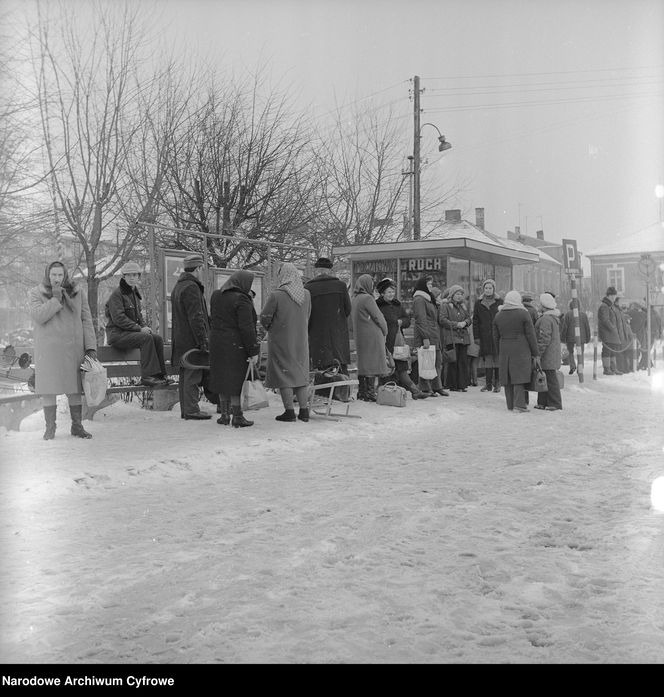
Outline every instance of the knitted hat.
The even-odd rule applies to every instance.
[[[376,284],[376,289],[379,294],[383,294],[389,287],[396,288],[396,282],[389,278],[385,278],[381,280]]]
[[[448,296],[451,300],[457,292],[461,291],[464,295],[465,298],[465,292],[462,286],[458,285],[453,285],[449,287],[448,292]]]
[[[556,308],[556,300],[551,294],[547,293],[542,293],[539,298],[541,306],[548,310],[552,310]]]
[[[519,292],[515,290],[511,290],[505,295],[504,304],[507,305],[518,306],[522,305],[521,299],[522,300],[521,296]]]
[[[333,269],[333,264],[329,258],[321,257],[314,263],[314,268],[320,268]]]
[[[186,256],[183,260],[183,265],[184,269],[192,269],[196,268],[200,266],[204,266],[205,262],[203,256],[199,253],[193,253]]]

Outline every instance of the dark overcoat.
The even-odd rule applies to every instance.
[[[561,365],[561,343],[560,339],[558,310],[546,310],[539,318],[536,323],[535,328],[540,358],[540,363],[543,370],[558,370]]]
[[[350,349],[348,321],[351,311],[351,302],[347,287],[342,281],[331,275],[321,274],[304,285],[311,295],[311,311],[308,328],[310,360],[314,368],[326,368],[333,364],[335,359],[344,365],[350,364]]]
[[[444,344],[463,344],[467,345],[471,342],[468,328],[470,321],[470,315],[464,303],[455,303],[450,301],[442,304],[439,309],[439,323],[443,328],[445,333]],[[464,322],[465,326],[461,329],[456,325],[460,322]]]
[[[204,287],[194,275],[188,272],[183,272],[176,283],[171,294],[172,314],[172,353],[171,362],[174,368],[180,368],[180,357],[189,350],[195,348],[209,350],[209,316],[204,294]]]
[[[441,348],[441,333],[438,321],[438,316],[439,308],[431,299],[428,293],[420,290],[416,290],[413,295],[413,301],[412,308],[414,327],[414,344],[417,348],[423,346],[424,339],[429,339],[430,345],[435,347],[440,350]]]
[[[479,352],[479,356],[498,356],[498,346],[494,343],[493,326],[493,320],[498,312],[498,308],[503,304],[502,298],[495,296],[490,303],[488,298],[481,297],[474,305],[473,316],[473,336],[475,341],[479,341],[480,348]]]
[[[612,344],[617,345],[621,343],[616,324],[616,316],[613,310],[613,303],[606,297],[604,297],[598,309],[597,317],[598,323],[598,338],[603,343]]]
[[[575,343],[574,322],[573,310],[569,310],[561,319],[560,326],[560,338],[563,343]],[[590,342],[591,336],[589,321],[587,315],[584,311],[579,310],[579,318],[580,340],[582,344],[586,344]]]
[[[209,391],[229,397],[235,395],[240,395],[247,371],[248,365],[247,359],[251,356],[258,355],[260,348],[256,331],[257,316],[251,296],[237,287],[230,287],[225,290],[215,290],[211,297],[210,368]]]
[[[105,306],[106,328],[107,343],[110,345],[127,332],[139,332],[146,323],[142,314],[141,303],[142,295],[123,279],[121,279],[119,285],[111,294]]]
[[[376,303],[385,318],[387,325],[387,335],[385,339],[386,348],[391,354],[394,350],[395,340],[398,332],[409,327],[411,322],[410,317],[399,300],[395,298],[388,302],[382,296],[377,299]],[[401,320],[401,327],[399,327],[398,320]],[[401,344],[405,344],[405,338]]]
[[[537,358],[539,354],[535,330],[529,313],[525,308],[502,305],[493,322],[494,340],[499,350],[499,379],[502,384],[525,384],[530,382],[532,369],[532,358]]]
[[[305,298],[301,305],[295,302],[288,292],[279,288],[272,292],[261,312],[260,319],[262,325],[268,332],[268,353],[266,371],[265,386],[270,388],[301,387],[309,384],[309,368],[308,323],[311,309],[310,294],[304,289]]]

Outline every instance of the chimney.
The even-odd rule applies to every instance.
[[[544,240],[544,234],[543,230],[538,230],[537,229],[536,234],[537,239],[542,240]]]
[[[452,209],[450,210],[445,210],[445,222],[461,222],[461,209]]]
[[[484,231],[485,220],[484,215],[484,208],[483,207],[479,208],[475,208],[476,226]]]

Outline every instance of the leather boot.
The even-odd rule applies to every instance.
[[[219,410],[220,416],[217,420],[217,423],[221,425],[230,425],[230,401],[226,399],[220,399],[219,406]]]
[[[610,359],[610,363],[611,371],[612,369],[614,375],[621,375],[624,373],[618,369],[617,366],[617,358],[612,356]]]
[[[285,409],[284,413],[275,417],[275,420],[279,421],[288,422],[296,422],[296,415],[294,409]]]
[[[366,379],[364,376],[358,375],[358,381],[359,385],[358,386],[357,399],[363,401],[367,401],[366,396]]]
[[[46,424],[46,428],[43,437],[44,440],[54,439],[55,435],[56,427],[56,418],[57,406],[53,405],[54,406],[46,406],[43,408],[45,419]]]
[[[410,389],[411,394],[413,400],[420,399],[427,399],[430,395],[420,390],[417,386],[413,385]]]
[[[246,427],[254,425],[254,422],[246,419],[243,415],[242,410],[240,406],[231,406],[232,416],[232,426],[235,428]]]
[[[602,357],[603,374],[606,375],[614,375],[614,373],[612,369],[611,368],[611,361],[610,357]]]
[[[365,377],[366,391],[366,401],[372,402],[376,402],[377,397],[375,389],[375,377]]]
[[[299,411],[297,418],[300,420],[304,422],[308,422],[310,418],[310,413],[308,408],[300,408]]]
[[[82,423],[82,405],[69,405],[72,424],[71,425],[71,435],[86,439],[91,439],[93,435],[84,430]]]

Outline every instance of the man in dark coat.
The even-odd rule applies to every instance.
[[[311,312],[309,320],[308,331],[310,360],[313,368],[324,369],[334,364],[335,358],[341,365],[341,372],[346,373],[350,358],[350,348],[348,326],[348,318],[351,312],[351,300],[346,285],[330,272],[333,266],[330,259],[322,257],[315,262],[316,277],[304,285],[311,295]]]
[[[118,287],[112,293],[105,306],[107,344],[122,350],[139,348],[141,357],[141,384],[148,386],[164,385],[171,382],[166,376],[163,348],[163,338],[152,331],[143,318],[141,307],[140,281],[142,270],[136,262],[128,262],[121,269],[121,279]]]
[[[209,352],[209,317],[204,292],[204,287],[201,280],[203,274],[204,260],[201,254],[190,254],[183,260],[184,270],[175,285],[171,294],[172,312],[172,365],[179,368],[179,389],[181,417],[185,419],[208,419],[212,416],[200,410],[199,403],[199,386],[203,380],[203,369],[193,369],[185,367],[182,362],[182,357],[189,349],[197,349],[203,352]]]
[[[528,292],[524,292],[522,295],[522,303],[525,308],[528,312],[534,325],[539,318],[540,314],[536,307],[533,304],[533,298],[532,294]]]
[[[573,374],[576,369],[575,355],[574,355],[576,343],[575,332],[573,307],[574,299],[569,302],[569,309],[561,319],[560,326],[560,339],[566,345],[569,356],[569,374]],[[585,344],[589,343],[591,336],[589,321],[586,313],[579,308],[578,312],[579,318],[580,340],[580,361],[582,366],[584,363],[584,350]]]
[[[618,294],[615,287],[610,286],[607,289],[605,296],[600,304],[597,314],[598,326],[598,338],[602,343],[602,351],[601,356],[604,375],[610,375],[623,374],[616,371],[616,361],[615,356],[620,347],[620,338],[618,332],[615,313],[613,307]]]

